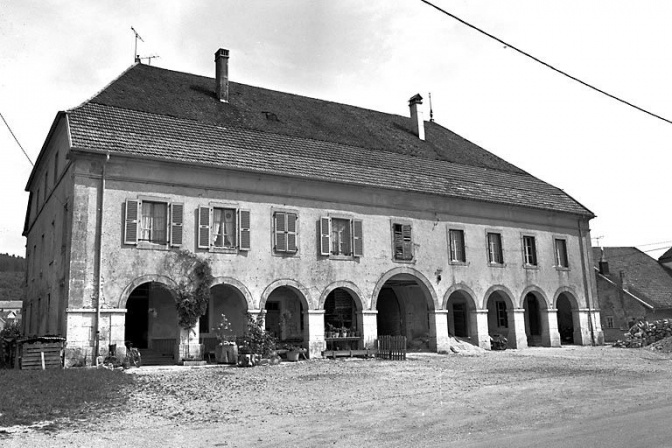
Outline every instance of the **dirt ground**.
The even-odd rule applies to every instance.
[[[212,366],[195,368],[175,367],[145,367],[128,371],[136,380],[129,403],[121,408],[92,410],[92,416],[47,434],[34,430],[16,433],[0,441],[6,447],[114,446],[161,447],[193,446],[243,447],[254,446],[290,447],[301,446],[370,447],[374,446],[397,447],[450,446],[454,443],[485,439],[495,440],[501,435],[566,424],[571,421],[627,412],[670,399],[669,385],[672,381],[672,360],[670,355],[645,349],[620,349],[608,347],[563,347],[440,355],[425,353],[410,354],[407,361],[386,361],[370,359],[314,360],[251,368]]]

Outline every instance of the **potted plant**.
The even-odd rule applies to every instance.
[[[259,364],[262,359],[268,359],[275,353],[276,339],[265,330],[263,315],[259,315],[255,317],[248,313],[247,316],[247,323],[245,333],[242,344],[238,351],[238,366],[253,366]]]
[[[215,347],[215,358],[217,363],[235,364],[237,362],[238,352],[234,336],[231,331],[231,324],[223,313],[221,319],[218,325],[212,329],[217,339],[218,343]]]

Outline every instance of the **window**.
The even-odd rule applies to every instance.
[[[507,313],[506,304],[504,301],[496,301],[495,304],[496,308],[497,326],[499,327],[508,328],[508,317]]]
[[[466,262],[465,246],[464,241],[464,234],[463,230],[458,230],[450,229],[449,232],[450,256],[450,262]]]
[[[606,328],[614,328],[614,320],[613,316],[606,316]]]
[[[523,248],[524,264],[527,266],[537,266],[537,262],[536,247],[535,237],[531,236],[523,236]]]
[[[556,267],[568,268],[568,260],[566,240],[562,239],[555,239],[555,249]]]
[[[363,256],[363,228],[362,221],[352,219],[336,217],[322,217],[320,220],[320,254],[326,256],[346,256],[359,257]]]
[[[124,244],[136,244],[141,243],[145,244],[178,246],[182,245],[183,223],[183,203],[171,203],[167,201],[132,199],[126,200],[124,240]]]
[[[297,214],[288,212],[275,212],[273,216],[273,224],[274,248],[275,252],[284,253],[297,253],[297,228],[296,224],[297,220]]]
[[[503,256],[501,240],[501,234],[497,233],[487,233],[488,251],[488,259],[489,263],[494,264],[503,264]]]
[[[393,223],[393,256],[395,260],[400,260],[409,261],[413,259],[412,224],[407,224]]]
[[[198,247],[202,249],[229,251],[239,250],[244,251],[249,250],[250,246],[250,211],[228,206],[220,206],[215,205],[206,207],[204,206],[199,207],[199,224]]]

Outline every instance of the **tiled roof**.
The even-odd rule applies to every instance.
[[[662,255],[658,258],[658,261],[662,263],[664,263],[672,261],[672,248],[670,248]]]
[[[425,122],[426,140],[422,141],[412,134],[410,118],[234,83],[230,83],[230,103],[222,103],[214,97],[214,79],[136,64],[94,98],[68,113],[73,146],[79,149],[208,164],[214,166],[403,190],[571,213],[592,217],[592,213],[561,190],[536,178],[435,123]]]
[[[672,272],[663,266],[653,258],[634,247],[604,247],[604,259],[608,262],[609,270],[607,277],[619,285],[620,280],[620,272],[624,272],[626,282],[631,293],[656,308],[672,308]],[[600,248],[593,248],[594,261],[597,268],[601,253]]]

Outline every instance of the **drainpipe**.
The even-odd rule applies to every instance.
[[[96,364],[98,356],[100,356],[100,323],[101,309],[102,287],[102,275],[101,271],[102,263],[102,235],[103,227],[104,205],[104,194],[106,183],[106,165],[110,158],[109,152],[107,153],[102,168],[99,211],[97,243],[97,257],[96,261],[97,265],[97,283],[98,291],[96,307],[95,340],[95,348]]]
[[[596,345],[595,338],[593,320],[593,313],[591,308],[588,284],[588,279],[586,273],[586,267],[584,242],[584,238],[581,226],[581,219],[579,219],[578,222],[579,239],[581,256],[581,261],[582,271],[584,283],[584,291],[586,298],[586,302],[588,310],[589,316],[588,323],[591,336],[591,342],[594,347]]]

